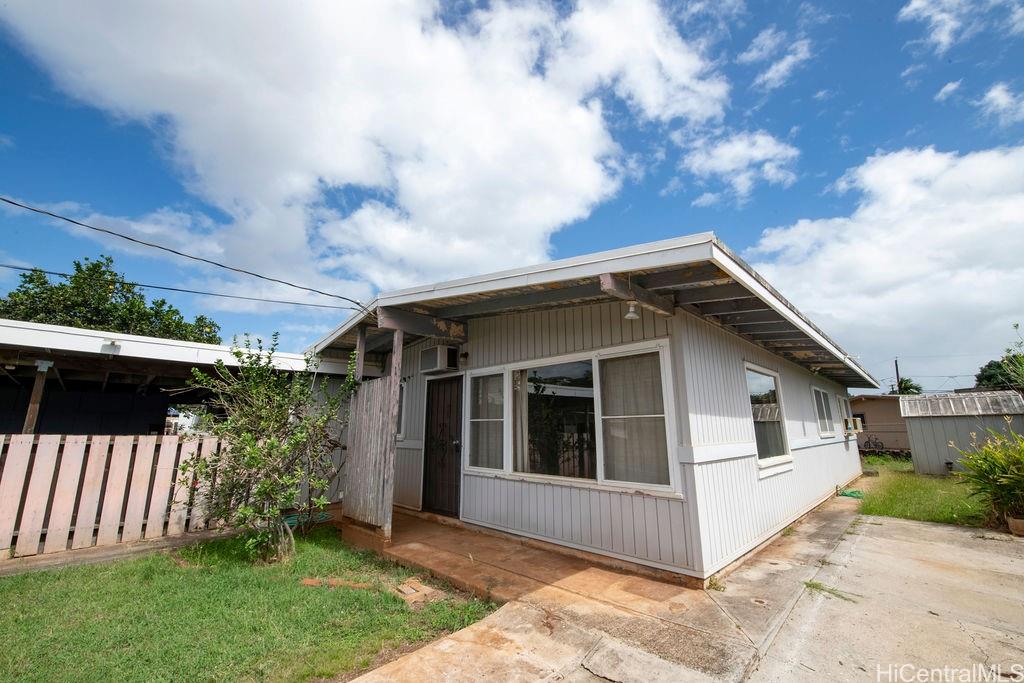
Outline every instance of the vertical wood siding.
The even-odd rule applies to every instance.
[[[552,309],[469,320],[467,345],[469,370],[584,351],[669,336],[672,321],[644,309],[640,310],[640,319],[633,321],[623,319],[629,306],[618,302]]]
[[[394,462],[387,462],[388,441],[394,439],[394,424],[389,419],[388,403],[395,380],[390,375],[376,379],[362,382],[352,400],[347,452],[343,481],[343,511],[345,516],[385,530],[390,533],[392,514],[391,484],[394,476]]]
[[[974,440],[972,433],[976,434],[979,443],[988,437],[987,430],[991,429],[999,433],[1006,433],[1007,425],[1005,417],[994,415],[978,415],[972,416],[910,417],[905,419],[915,472],[923,474],[944,475],[948,473],[946,462],[958,463],[961,455],[948,445],[951,441],[961,448],[968,447]],[[1012,415],[1014,428],[1019,432],[1022,415]]]
[[[421,508],[423,450],[418,448],[404,448],[400,446],[397,451],[395,466],[395,477],[394,502],[399,505],[417,510]]]
[[[524,481],[467,473],[463,477],[462,518],[469,522],[527,535],[587,550],[668,568],[691,569],[694,546],[686,516],[686,505],[681,499],[574,486],[544,481]]]
[[[700,568],[705,575],[715,572],[806,512],[810,508],[861,471],[855,439],[842,437],[841,422],[836,422],[839,436],[822,439],[818,431],[811,389],[812,385],[828,391],[834,417],[839,418],[835,395],[846,396],[846,389],[694,316],[678,312],[676,320],[688,412],[690,448],[735,444],[735,451],[718,460],[683,465],[684,479],[692,479],[691,513],[700,520]],[[753,425],[745,377],[745,361],[779,373],[786,432],[793,459],[792,469],[761,478],[762,470],[758,466]]]
[[[793,470],[760,479],[756,457],[743,457],[693,465],[696,486],[695,503],[700,513],[701,547],[704,573],[709,574],[720,569],[802,515],[819,502],[835,492],[835,486],[844,484],[860,473],[860,462],[855,439],[794,451]]]

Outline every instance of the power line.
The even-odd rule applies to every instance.
[[[255,277],[263,280],[285,285],[297,289],[346,301],[353,304],[361,311],[367,311],[359,301],[347,297],[300,285],[276,278],[190,254],[159,244],[142,240],[107,228],[95,226],[40,208],[18,202],[5,196],[0,196],[1,201],[16,207],[43,215],[81,227],[123,239],[141,245],[171,253],[181,257],[204,263],[230,271]]]
[[[182,288],[147,284],[120,279],[87,277],[86,279],[115,284],[135,286],[144,288],[177,292],[207,296],[276,304],[313,307],[340,310],[361,310],[350,306],[342,306],[301,302],[218,293]],[[0,263],[0,267],[20,271],[38,271],[48,275],[71,278],[71,274],[40,269]]]

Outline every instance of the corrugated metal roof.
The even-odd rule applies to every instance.
[[[905,395],[900,397],[900,411],[902,417],[964,416],[977,415],[1024,415],[1024,398],[1015,390],[964,393],[958,394],[953,393],[926,395]]]

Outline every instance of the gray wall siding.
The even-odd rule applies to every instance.
[[[681,312],[676,317],[680,371],[685,378],[684,396],[689,420],[688,438],[683,445],[684,481],[690,481],[688,493],[692,516],[698,520],[700,551],[697,568],[704,575],[712,574],[790,523],[861,472],[855,439],[843,437],[837,395],[847,396],[846,389],[692,315]],[[779,373],[787,439],[793,463],[766,470],[759,467],[745,376],[745,361]],[[838,436],[822,438],[819,434],[811,389],[813,385],[828,392]]]
[[[753,363],[779,374],[787,434],[791,447],[819,444],[822,440],[819,435],[811,390],[812,385],[828,392],[837,427],[841,427],[836,395],[847,396],[847,390],[834,382],[814,375],[805,369],[690,314],[679,312],[676,317],[677,335],[681,341],[681,370],[686,379],[686,400],[689,416],[690,446],[704,446],[724,444],[753,444],[755,437],[745,377],[745,362]]]
[[[1006,420],[1001,416],[989,415],[973,416],[909,417],[905,420],[907,427],[911,451],[915,472],[923,474],[943,475],[948,473],[945,463],[949,461],[959,463],[959,453],[948,445],[951,441],[961,448],[967,448],[973,440],[971,433],[975,433],[979,442],[984,441],[987,436],[987,430],[992,429],[1000,433],[1005,433],[1007,428]],[[1022,415],[1013,416],[1015,425],[1020,425]]]
[[[518,480],[466,473],[463,478],[462,518],[470,522],[520,533],[589,550],[676,569],[690,569],[695,550],[686,517],[686,504],[679,499],[568,485],[548,481]]]
[[[400,446],[396,452],[394,492],[394,503],[417,510],[421,508],[422,486],[422,475],[423,453],[421,448],[404,448]]]
[[[641,318],[633,321],[623,319],[628,307],[625,303],[607,303],[491,317],[471,320],[468,327],[468,370],[585,351],[668,336],[671,325],[670,320],[640,309]]]
[[[842,485],[859,475],[861,468],[855,439],[796,450],[791,470],[762,478],[755,456],[743,457],[692,465],[695,484],[694,502],[700,513],[700,541],[702,552],[702,564],[699,568],[707,575],[717,571],[782,529],[834,492],[837,485]]]

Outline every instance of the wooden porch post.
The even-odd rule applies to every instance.
[[[355,380],[362,381],[365,371],[366,339],[366,326],[360,325],[357,329],[357,335],[355,351],[356,355]]]
[[[47,372],[53,364],[53,361],[37,360],[35,362],[37,369],[22,432],[24,434],[31,434],[35,432],[41,401],[43,394]]]
[[[391,522],[394,486],[394,474],[397,445],[397,424],[398,418],[403,351],[404,333],[400,328],[393,331],[393,338],[391,364],[388,382],[387,413],[387,423],[388,431],[385,437],[385,449],[383,461],[381,504],[386,507],[384,511],[386,523],[382,528],[386,544],[390,542],[392,526]]]

